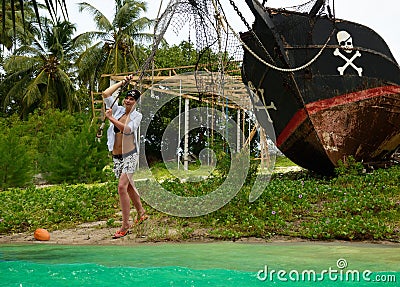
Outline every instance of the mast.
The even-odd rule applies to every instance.
[[[319,11],[325,3],[326,0],[317,0],[313,7],[310,11],[309,14],[311,17],[315,17]]]

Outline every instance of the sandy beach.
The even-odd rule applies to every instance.
[[[199,242],[203,243],[210,242],[218,242],[219,240],[209,236],[207,229],[196,229],[190,238],[183,240],[174,235],[178,232],[172,228],[169,228],[165,237],[154,238],[152,235],[157,225],[151,218],[141,225],[133,227],[128,235],[119,239],[113,239],[112,236],[119,227],[107,227],[105,221],[101,221],[82,224],[74,228],[50,231],[50,241],[39,241],[34,238],[34,232],[17,233],[8,235],[0,235],[0,244],[30,244],[34,243],[41,244],[85,245],[130,245],[155,243],[182,242]],[[235,242],[252,243],[281,243],[315,242],[317,243],[322,241],[314,241],[307,239],[292,237],[276,236],[267,239],[251,237],[242,238],[235,240]],[[355,241],[355,243],[394,245],[392,246],[400,247],[400,243],[385,241]],[[349,241],[334,240],[327,242],[349,243]]]

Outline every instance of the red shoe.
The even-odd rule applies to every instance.
[[[149,218],[149,217],[145,212],[144,214],[139,217],[141,218],[137,218],[134,223],[135,225],[139,225]]]
[[[116,232],[113,237],[113,239],[116,239],[121,238],[125,236],[130,233],[129,227],[128,229],[121,228],[121,229]]]

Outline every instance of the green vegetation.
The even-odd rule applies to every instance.
[[[305,238],[315,240],[388,240],[400,243],[400,192],[398,184],[400,180],[400,166],[395,166],[388,169],[382,169],[359,175],[349,174],[331,178],[317,176],[307,171],[275,174],[261,197],[251,204],[247,201],[254,178],[249,176],[244,186],[235,198],[224,207],[210,214],[194,218],[181,218],[166,215],[146,206],[151,216],[150,226],[145,233],[150,240],[184,240],[198,237],[198,230],[203,230],[203,236],[225,240],[233,240],[243,237],[257,237],[267,239],[273,236],[288,236]],[[117,213],[119,209],[115,182],[101,185],[87,186],[82,185],[72,186],[60,186],[45,188],[11,189],[0,193],[0,208],[3,212],[0,221],[0,233],[31,231],[38,227],[44,227],[50,230],[72,226],[84,222],[103,220],[109,225],[119,219]],[[181,183],[175,180],[167,180],[162,184],[172,192],[190,197],[213,191],[223,179],[216,177],[204,182]],[[149,185],[145,182],[137,182],[139,189],[143,190]]]
[[[12,55],[6,58],[2,67],[6,73],[3,81],[0,81],[0,93],[2,101],[2,105],[7,112],[18,113],[21,117],[25,118],[37,108],[57,108],[71,112],[80,110],[79,91],[75,91],[72,73],[68,73],[72,68],[72,63],[76,58],[84,43],[73,41],[72,36],[75,30],[75,26],[66,20],[62,22],[58,20],[56,22],[46,19],[43,36],[37,35],[31,39],[25,39],[24,44],[17,48]]]
[[[0,118],[0,150],[1,154],[0,161],[0,190],[12,187],[25,187],[34,183],[34,175],[40,175],[48,183],[58,184],[63,183],[90,183],[104,181],[107,175],[101,170],[109,163],[108,153],[105,142],[105,136],[102,143],[95,142],[96,127],[90,125],[90,116],[83,114],[70,115],[67,111],[62,112],[50,109],[45,111],[37,111],[24,121],[20,119],[15,115],[7,118]]]
[[[153,177],[159,181],[166,180],[176,177],[182,178],[193,177],[208,177],[214,169],[208,166],[201,166],[199,162],[194,163],[189,165],[188,168],[190,173],[186,172],[183,167],[183,163],[180,163],[179,170],[177,162],[170,162],[166,163],[156,163],[151,166],[150,169]],[[148,173],[140,170],[135,174],[135,179],[146,179]]]
[[[96,31],[92,31],[82,34],[77,37],[80,41],[93,40],[92,45],[84,50],[80,55],[76,63],[78,70],[79,78],[94,88],[98,83],[100,92],[109,86],[109,78],[100,77],[103,74],[112,74],[125,73],[129,71],[137,71],[147,57],[143,44],[152,42],[154,36],[152,33],[144,32],[153,26],[154,22],[143,15],[147,10],[147,4],[145,1],[129,0],[120,1],[114,0],[115,11],[112,19],[108,19],[102,12],[95,7],[85,2],[78,4],[80,11],[86,11],[92,15],[96,27]]]
[[[0,206],[1,213],[0,234],[14,232],[33,230],[40,226],[51,230],[70,227],[82,222],[90,222],[107,218],[113,217],[118,206],[118,197],[115,184],[107,184],[89,187],[82,185],[69,186],[65,185],[56,186],[49,188],[39,188],[31,187],[27,189],[10,189],[0,193],[1,202]]]
[[[7,116],[17,113],[20,117],[25,119],[38,108],[46,109],[55,108],[72,112],[83,111],[91,107],[89,102],[91,93],[104,90],[109,84],[109,78],[101,75],[122,73],[137,71],[147,59],[150,47],[146,47],[152,43],[154,34],[145,32],[155,23],[143,15],[147,9],[146,1],[126,0],[122,1],[114,1],[115,12],[113,19],[109,20],[99,10],[87,3],[79,3],[80,12],[84,10],[93,16],[93,21],[96,26],[96,31],[86,32],[75,37],[76,25],[55,14],[61,9],[50,10],[52,18],[40,17],[40,26],[38,22],[39,10],[45,9],[51,1],[46,1],[47,6],[21,2],[17,4],[3,5],[3,12],[13,23],[3,17],[3,28],[0,34],[0,88],[1,114]]]
[[[291,160],[284,156],[277,156],[276,159],[275,166],[278,167],[287,167],[296,166],[296,164],[294,164]]]

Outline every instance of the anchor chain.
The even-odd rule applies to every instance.
[[[248,30],[251,31],[252,34],[255,39],[256,39],[257,43],[262,49],[265,53],[267,57],[271,62],[275,63],[274,59],[272,57],[269,53],[264,46],[261,41],[252,29],[248,22],[247,22],[245,18],[236,5],[233,0],[229,0],[235,11],[238,15]],[[244,43],[239,39],[242,44]],[[247,49],[250,51],[248,47]],[[233,31],[232,28],[231,30]],[[226,22],[226,19],[225,20]]]

